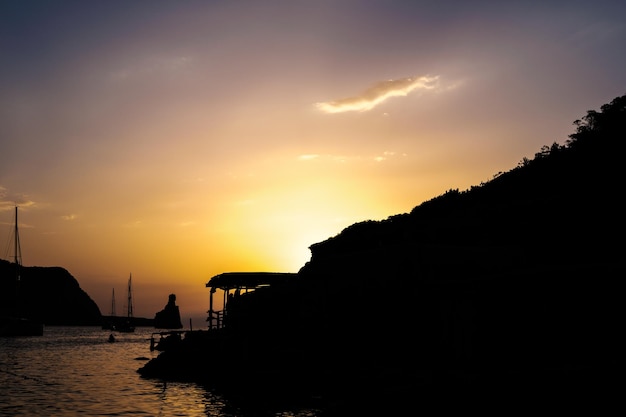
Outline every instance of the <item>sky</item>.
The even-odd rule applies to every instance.
[[[513,168],[548,144],[564,143],[575,130],[573,121],[626,93],[626,2],[611,1],[329,1],[146,0],[76,1],[4,0],[0,2],[0,238],[7,243],[1,258],[12,260],[10,240],[14,209],[18,205],[22,259],[24,266],[61,266],[71,273],[104,314],[110,314],[112,288],[116,294],[116,314],[122,314],[128,277],[132,274],[135,316],[153,318],[174,292],[185,324],[192,318],[195,327],[203,327],[210,296],[205,285],[213,275],[235,271],[297,272],[310,258],[309,246],[334,236],[352,224],[409,212],[416,206],[451,189],[465,190]]]

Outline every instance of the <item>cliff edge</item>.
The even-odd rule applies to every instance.
[[[17,315],[41,322],[47,325],[102,325],[101,313],[97,305],[81,287],[78,282],[66,269],[59,267],[21,267],[21,276],[19,292],[17,292],[15,281],[15,264],[4,260],[0,260],[0,316]]]

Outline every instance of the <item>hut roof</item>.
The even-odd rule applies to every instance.
[[[206,286],[213,289],[219,288],[217,289],[228,290],[237,288],[244,289],[254,289],[263,286],[267,286],[285,282],[296,278],[298,274],[294,273],[260,272],[229,272],[216,275],[210,279]]]

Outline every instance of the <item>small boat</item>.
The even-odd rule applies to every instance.
[[[43,324],[27,318],[19,317],[0,317],[0,337],[38,336],[43,336]]]
[[[20,311],[20,303],[21,262],[21,251],[18,228],[18,208],[16,205],[15,210],[14,241],[14,250],[15,280],[15,315],[7,317],[0,317],[0,337],[31,336],[43,336],[43,323],[25,317],[21,317]]]
[[[132,287],[132,274],[131,274],[128,281],[128,288],[127,311],[127,315],[125,319],[119,321],[116,326],[115,330],[119,332],[127,333],[131,333],[135,331],[134,321],[133,316],[133,310]]]

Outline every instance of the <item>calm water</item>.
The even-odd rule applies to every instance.
[[[117,342],[108,344],[107,339],[110,333],[97,327],[46,327],[42,337],[0,338],[0,416],[199,416],[321,416],[321,411],[309,408],[293,410],[279,408],[250,410],[248,405],[244,409],[220,395],[202,386],[191,383],[176,383],[142,378],[136,371],[149,359],[157,355],[158,351],[150,352],[149,341],[153,328],[138,328],[135,333],[123,334],[116,333]]]

